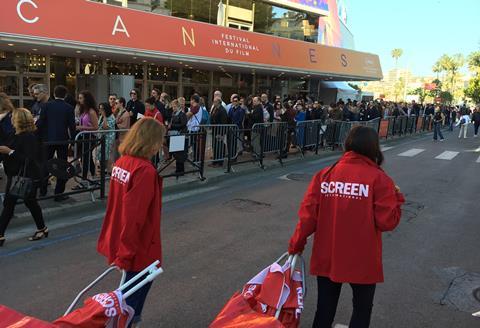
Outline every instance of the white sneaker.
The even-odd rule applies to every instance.
[[[440,139],[441,142],[445,141],[445,139]]]

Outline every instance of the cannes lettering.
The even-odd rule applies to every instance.
[[[369,194],[369,185],[362,184],[358,183],[349,183],[330,181],[332,182],[321,182],[321,193],[329,197],[344,197],[353,199],[357,199],[368,198]]]

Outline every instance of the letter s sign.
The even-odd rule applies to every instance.
[[[19,0],[18,4],[17,5],[17,13],[20,18],[21,19],[25,22],[31,24],[32,24],[36,23],[39,19],[39,17],[37,16],[31,19],[29,19],[24,16],[22,12],[22,6],[26,4],[30,4],[32,6],[36,9],[38,9],[38,5],[32,0]]]
[[[348,65],[347,56],[344,54],[342,54],[341,57],[341,63],[343,67],[347,67]]]

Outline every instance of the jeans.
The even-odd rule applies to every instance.
[[[151,287],[152,283],[150,282],[137,291],[126,299],[126,303],[135,310],[134,317],[131,324],[135,324],[141,322],[141,316],[146,298]],[[125,282],[130,280],[136,276],[139,272],[127,272]],[[125,293],[135,285],[134,283],[133,285],[123,291]]]
[[[4,236],[4,234],[14,214],[14,212],[18,198],[10,195],[8,191],[9,191],[12,181],[12,177],[8,175],[7,182],[6,193],[3,204],[3,210],[0,216],[0,236]],[[36,199],[37,189],[35,185],[28,198],[24,200],[25,206],[29,209],[34,220],[38,231],[45,228],[42,211]]]
[[[341,293],[342,283],[336,283],[325,277],[317,276],[318,290],[317,309],[314,321],[313,328],[331,328],[334,320],[340,294]],[[370,320],[373,307],[373,303],[376,286],[375,284],[357,284],[349,283],[353,291],[353,311],[350,322],[349,328],[368,328],[370,324]]]
[[[438,140],[438,138],[439,136],[442,141],[444,139],[443,135],[441,131],[441,123],[434,123],[434,140]]]
[[[458,138],[462,138],[461,137],[463,131],[464,138],[467,138],[468,124],[461,124],[460,126],[460,130]]]

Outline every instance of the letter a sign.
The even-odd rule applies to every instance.
[[[112,35],[115,36],[117,32],[125,33],[128,38],[130,38],[129,32],[128,31],[121,17],[121,16],[118,15],[112,32]]]

